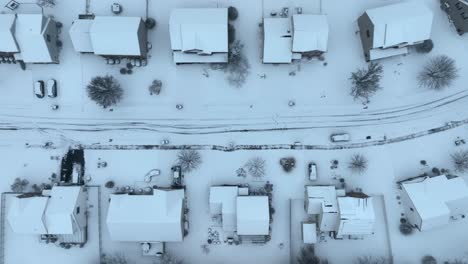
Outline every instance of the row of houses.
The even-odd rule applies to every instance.
[[[411,1],[366,10],[357,20],[364,54],[367,61],[408,53],[408,47],[421,43],[431,38],[433,12],[423,4]],[[191,63],[228,63],[228,8],[183,8],[173,10],[170,15],[169,26],[170,41],[173,54],[173,59],[176,64]],[[82,53],[90,53],[103,56],[146,58],[148,49],[147,29],[142,17],[98,16],[88,15],[74,21],[69,32],[75,51]],[[326,15],[305,14],[300,13],[285,17],[269,17],[263,19],[263,63],[290,63],[294,60],[317,56],[327,51],[329,35],[329,27]],[[11,56],[26,63],[58,63],[57,27],[54,20],[41,14],[0,14],[0,21],[0,56]],[[468,3],[464,0],[441,0],[441,8],[447,12],[449,19],[455,26],[461,35],[468,29]]]

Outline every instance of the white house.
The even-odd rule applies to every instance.
[[[417,44],[430,39],[433,17],[433,13],[428,7],[421,3],[416,1],[409,1],[366,10],[365,13],[358,18],[358,24],[365,57],[367,61],[408,53],[408,46]]]
[[[296,14],[289,18],[265,18],[263,24],[264,37],[263,58],[263,63],[290,63],[294,60],[298,60],[307,55],[319,54],[327,51],[329,27],[326,15]]]
[[[244,188],[236,186],[212,186],[210,189],[210,195],[209,199],[210,205],[210,213],[214,215],[222,215],[222,221],[223,231],[227,232],[228,237],[235,234],[244,236],[269,235],[269,223],[270,219],[269,208],[269,201],[267,196],[248,196],[248,188]]]
[[[106,223],[110,236],[113,241],[126,242],[178,242],[183,241],[184,231],[185,190],[181,189],[172,190],[154,189],[152,195],[111,194]]]
[[[460,177],[442,175],[435,177],[423,177],[408,181],[402,183],[402,202],[405,207],[406,215],[409,222],[421,231],[428,230],[446,225],[452,220],[465,216],[468,212],[468,185],[464,179]]]
[[[57,44],[58,39],[57,34],[56,22],[52,19],[41,14],[19,14],[15,15],[9,14],[0,14],[0,35],[2,38],[0,45],[0,54],[14,56],[15,60],[20,60],[26,63],[59,63],[58,55],[59,51]]]
[[[344,236],[356,236],[369,235],[374,233],[375,219],[375,215],[373,201],[371,197],[366,198],[344,197],[338,197],[339,216],[338,225],[336,231],[336,237],[341,238]]]
[[[173,52],[173,59],[176,64],[187,63],[224,63],[228,62],[228,17],[227,8],[184,8],[173,10],[170,15],[169,24],[170,39]]]
[[[79,19],[74,21],[70,29],[69,33],[74,47],[77,52],[86,53],[93,53],[97,55],[106,56],[139,57],[144,58],[147,54],[147,31],[144,23],[141,17],[102,16],[97,16],[93,19]]]
[[[338,211],[337,194],[336,190],[334,186],[306,186],[306,199],[305,204],[307,213],[310,214],[318,215],[318,226],[319,230],[324,231],[335,231],[338,221]]]
[[[55,235],[73,235],[85,231],[87,224],[86,210],[87,202],[87,197],[85,188],[81,186],[53,186],[51,190],[45,190],[40,194],[25,194],[14,197],[7,217],[10,226],[15,233],[40,235],[44,234]]]

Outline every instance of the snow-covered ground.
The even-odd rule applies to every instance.
[[[320,8],[319,1],[291,0],[248,1],[244,0],[180,0],[164,1],[148,0],[148,14],[157,20],[157,28],[148,36],[152,46],[148,65],[134,70],[132,75],[119,75],[119,66],[107,66],[103,58],[75,53],[68,35],[71,24],[85,10],[85,1],[60,0],[56,7],[44,10],[64,24],[61,36],[63,44],[59,65],[28,65],[26,72],[13,65],[0,64],[0,152],[2,171],[0,179],[0,192],[6,192],[15,177],[26,178],[32,183],[46,182],[51,173],[58,173],[59,161],[50,157],[62,156],[68,146],[77,144],[85,147],[86,175],[91,176],[91,185],[101,185],[101,244],[104,253],[122,252],[136,264],[152,263],[151,259],[141,256],[141,250],[136,243],[115,243],[110,240],[105,224],[110,190],[103,187],[104,182],[113,179],[117,185],[144,186],[143,177],[149,170],[157,168],[163,172],[152,184],[167,186],[178,148],[190,146],[201,150],[203,166],[186,177],[190,230],[183,243],[167,243],[167,249],[187,263],[294,263],[301,243],[297,224],[304,219],[300,212],[291,210],[301,206],[306,183],[306,164],[311,160],[318,164],[319,184],[333,184],[343,176],[349,189],[360,188],[365,192],[376,197],[377,227],[375,235],[362,240],[328,241],[317,245],[317,254],[335,263],[350,263],[354,257],[365,255],[392,256],[397,264],[415,264],[424,254],[434,255],[439,261],[468,256],[466,249],[468,221],[461,221],[440,229],[404,236],[399,233],[398,226],[402,209],[397,200],[396,180],[417,175],[435,166],[453,169],[449,155],[461,147],[454,147],[453,139],[468,135],[466,69],[468,43],[465,36],[459,37],[438,6],[438,1],[421,0],[434,11],[432,38],[436,46],[429,55],[411,54],[381,61],[385,74],[381,84],[383,88],[373,97],[367,109],[350,97],[350,72],[365,65],[355,19],[366,9],[395,2],[388,0],[327,0],[322,2],[322,12],[328,15],[330,34],[326,65],[316,60],[305,63],[286,65],[265,65],[261,64],[260,27],[262,16],[285,7],[302,6],[305,13],[318,13]],[[235,23],[237,36],[245,45],[245,51],[251,66],[251,73],[243,87],[235,88],[228,85],[223,74],[203,65],[174,65],[170,51],[168,24],[170,10],[179,7],[225,7],[236,6],[240,15]],[[263,246],[210,245],[210,254],[204,254],[200,246],[205,244],[211,224],[208,209],[208,191],[210,185],[240,183],[261,184],[268,181],[274,184],[273,203],[275,210],[271,241]],[[99,253],[99,242],[94,228],[85,248],[66,251],[13,234],[6,225],[5,264],[30,264],[39,258],[50,263],[94,263]],[[450,89],[442,91],[430,91],[418,86],[416,75],[430,56],[444,54],[456,59],[461,75]],[[92,77],[112,73],[125,89],[124,100],[111,111],[101,109],[87,98],[85,87]],[[267,161],[267,173],[261,182],[237,177],[235,171],[251,158],[259,156]],[[55,78],[59,86],[59,98],[35,99],[32,90],[33,80]],[[363,153],[369,160],[369,169],[361,175],[351,173],[346,164],[353,153]],[[119,0],[125,9],[122,15],[146,16],[146,0]],[[91,0],[91,12],[97,15],[110,15],[110,4],[116,0]],[[349,131],[353,142],[343,145],[329,143],[329,134]],[[284,173],[279,164],[279,158],[295,156],[298,166],[290,173]],[[147,88],[154,78],[162,80],[163,88],[159,96],[150,96]],[[335,159],[340,161],[339,169],[330,169],[330,162]],[[50,140],[55,148],[46,149],[39,147]],[[107,161],[107,168],[97,168],[97,161]],[[168,146],[158,146],[163,138],[171,141]],[[61,105],[58,111],[51,111],[51,104]],[[184,104],[183,110],[176,110],[176,104]],[[426,160],[429,166],[420,166],[420,160]],[[294,107],[287,106],[290,100],[296,102]],[[447,126],[450,121],[462,122]],[[33,12],[25,6],[23,12]],[[8,1],[0,0],[0,7]]]

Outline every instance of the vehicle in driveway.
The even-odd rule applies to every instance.
[[[339,134],[333,134],[330,136],[330,140],[333,142],[346,142],[350,141],[350,135],[346,133],[341,133]]]
[[[313,181],[317,180],[318,175],[317,171],[317,167],[316,163],[312,162],[311,161],[308,165],[308,172],[309,180]]]
[[[53,98],[57,97],[57,83],[55,79],[49,79],[47,82],[47,89],[48,97]]]
[[[43,98],[45,95],[44,82],[41,80],[39,80],[34,82],[34,92],[37,98]]]

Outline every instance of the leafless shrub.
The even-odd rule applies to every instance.
[[[196,169],[200,166],[202,162],[202,158],[200,153],[198,151],[194,150],[187,150],[183,149],[185,150],[180,150],[177,155],[177,164],[181,167],[182,171],[186,172],[190,172]]]
[[[375,92],[382,88],[380,86],[380,81],[383,76],[383,67],[378,63],[371,62],[367,68],[358,69],[357,71],[352,73],[350,78],[349,78],[352,82],[351,94],[355,99],[365,99],[367,102],[371,96],[375,94]]]
[[[39,6],[44,8],[45,7],[54,7],[56,5],[56,1],[54,0],[37,0],[36,2]]]
[[[452,84],[454,80],[458,78],[458,70],[456,67],[455,60],[445,55],[440,55],[431,59],[425,66],[423,70],[419,73],[418,78],[419,84],[430,89],[439,90],[448,87]]]
[[[104,76],[98,76],[93,78],[87,88],[88,97],[104,108],[114,105],[122,99],[123,95],[123,90],[120,85],[114,77],[109,75]]]
[[[253,157],[255,158],[251,158],[245,165],[246,168],[248,172],[252,177],[259,178],[264,176],[266,172],[265,169],[266,165],[266,161],[262,158],[258,157]]]
[[[300,264],[326,264],[329,262],[326,260],[322,260],[318,257],[316,256],[314,247],[311,245],[307,245],[302,247],[298,257],[297,258],[297,262]]]
[[[468,170],[468,152],[467,150],[464,150],[453,153],[451,156],[455,169],[455,171],[459,172],[463,172],[462,173]]]
[[[10,187],[11,187],[11,191],[14,192],[20,193],[24,192],[28,185],[29,185],[29,181],[25,179],[17,178],[16,178],[13,183]]]
[[[116,253],[112,255],[102,254],[104,255],[102,255],[100,264],[128,264],[128,261],[124,255],[120,253]]]
[[[359,173],[363,173],[368,167],[368,161],[366,157],[364,155],[360,154],[354,154],[351,158],[351,159],[349,163],[349,168],[354,172]]]
[[[159,259],[154,262],[154,264],[182,264],[183,262],[184,261],[180,260],[173,255],[167,252],[165,252]]]
[[[157,80],[153,80],[152,84],[150,85],[148,89],[149,89],[150,95],[154,95],[152,94],[158,95],[160,94],[162,87],[162,83],[161,81],[156,79]]]
[[[361,256],[363,257],[358,257],[354,262],[354,264],[390,264],[392,263],[390,259],[385,257],[366,256]]]

